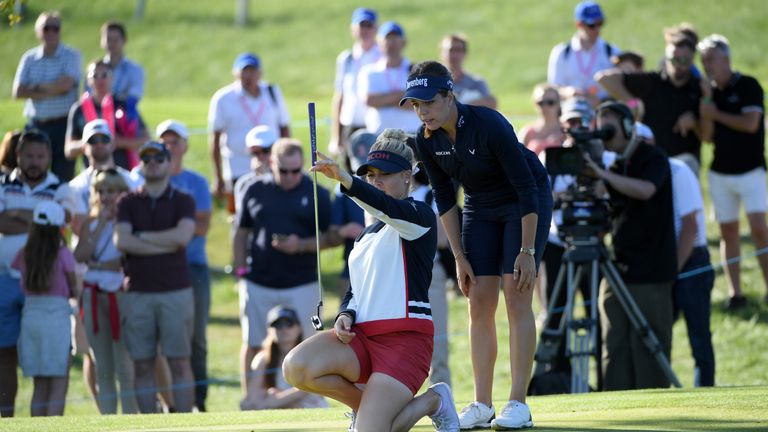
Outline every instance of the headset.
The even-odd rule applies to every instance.
[[[632,138],[635,132],[635,128],[634,123],[635,123],[634,116],[628,106],[622,103],[613,101],[608,101],[599,105],[596,110],[598,115],[605,110],[609,110],[618,115],[620,119],[621,129],[625,138],[629,140]]]

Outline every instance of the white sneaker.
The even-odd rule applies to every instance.
[[[466,430],[480,428],[487,428],[491,426],[491,422],[495,417],[495,409],[491,406],[487,406],[480,402],[475,401],[461,410],[462,411],[458,414],[459,420],[459,426],[461,430]]]
[[[455,410],[455,406],[450,387],[443,382],[432,385],[429,389],[435,392],[440,398],[441,402],[441,406],[434,414],[430,416],[433,425],[438,432],[459,432],[459,419]]]
[[[533,427],[532,417],[528,405],[515,400],[510,400],[505,406],[498,417],[493,420],[491,426],[495,430],[504,430],[528,428]]]
[[[349,412],[347,412],[343,414],[347,417],[351,420],[350,426],[348,428],[348,432],[355,432],[355,429],[356,413],[353,411]]]

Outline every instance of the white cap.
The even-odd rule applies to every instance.
[[[638,137],[643,138],[647,140],[654,140],[654,135],[652,130],[646,125],[637,121],[635,124],[635,130]]]
[[[41,201],[35,208],[33,214],[33,223],[45,226],[63,226],[65,223],[65,212],[63,207],[55,201]]]
[[[86,124],[83,130],[82,141],[86,142],[95,135],[101,134],[106,136],[110,138],[110,140],[113,138],[112,133],[106,120],[102,119],[94,119]]]
[[[188,138],[188,134],[187,127],[182,123],[177,120],[169,119],[162,122],[157,126],[156,131],[156,138],[160,139],[161,135],[166,132],[170,131],[174,133],[185,140],[189,139]]]
[[[269,149],[274,143],[279,138],[272,128],[265,125],[260,125],[251,129],[246,136],[246,144],[248,148],[254,147],[258,147],[266,149]]]

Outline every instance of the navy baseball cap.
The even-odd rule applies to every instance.
[[[139,156],[141,156],[148,152],[152,151],[164,154],[170,157],[170,153],[165,145],[157,141],[150,140],[145,143],[140,147],[139,152]]]
[[[403,157],[393,152],[381,150],[371,151],[368,155],[366,163],[360,165],[356,171],[357,176],[364,176],[367,172],[369,167],[374,167],[386,173],[395,173],[413,169],[409,161]]]
[[[377,22],[377,16],[374,10],[362,7],[359,7],[353,11],[351,19],[351,24],[354,25],[360,24],[361,22],[366,21],[373,23]]]
[[[233,71],[238,72],[242,71],[245,67],[252,66],[258,69],[260,66],[260,62],[259,58],[255,54],[246,52],[238,55],[233,64]]]
[[[299,318],[297,312],[293,309],[282,305],[278,305],[270,309],[267,315],[267,322],[269,326],[271,326],[281,319],[286,319],[291,321],[295,323],[299,323]]]
[[[604,21],[605,18],[603,13],[599,4],[593,1],[583,1],[577,5],[574,11],[574,16],[577,22],[582,22],[588,25],[594,24],[597,22]]]
[[[406,90],[404,95],[398,104],[401,106],[409,99],[416,99],[422,101],[429,101],[433,99],[440,90],[453,90],[454,84],[452,80],[444,77],[432,76],[418,76],[406,82]]]
[[[392,33],[396,34],[396,35],[401,37],[405,37],[404,31],[400,25],[393,21],[387,21],[380,26],[378,30],[377,36],[383,38]]]

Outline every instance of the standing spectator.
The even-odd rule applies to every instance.
[[[482,78],[465,72],[463,68],[463,64],[468,51],[468,41],[466,35],[456,33],[444,36],[440,44],[440,53],[442,62],[447,66],[454,79],[454,93],[457,97],[457,100],[462,103],[488,107],[494,109],[497,107],[497,100],[490,92],[486,83]]]
[[[684,162],[671,158],[669,160],[672,178],[678,271],[683,274],[683,279],[677,279],[673,287],[673,309],[675,319],[681,311],[685,317],[690,346],[695,363],[694,374],[694,386],[715,386],[715,358],[710,328],[711,292],[714,284],[715,274],[711,267],[706,235],[703,198],[698,180],[690,169]],[[693,271],[699,272],[694,274],[684,274]]]
[[[118,99],[111,93],[112,71],[111,67],[102,60],[96,60],[88,65],[87,80],[91,90],[84,93],[79,101],[72,105],[68,119],[65,150],[66,157],[73,160],[84,153],[85,142],[82,138],[84,128],[87,123],[99,118],[104,119],[109,127],[115,145],[113,157],[116,165],[126,169],[130,169],[138,165],[138,157],[136,150],[149,138],[143,121],[134,107],[130,108],[125,102]]]
[[[195,405],[200,412],[206,411],[205,403],[208,389],[207,358],[207,339],[206,335],[211,299],[211,283],[206,252],[206,239],[210,223],[212,208],[210,190],[207,180],[197,172],[184,168],[183,160],[188,148],[188,134],[186,126],[179,121],[168,119],[157,125],[156,136],[171,154],[171,172],[170,183],[172,187],[191,196],[195,203],[195,229],[193,237],[186,247],[188,262],[194,297],[194,327],[191,341],[192,345],[191,364],[195,382]]]
[[[557,88],[548,84],[539,84],[534,89],[532,97],[538,112],[538,117],[533,123],[523,126],[520,133],[522,143],[529,149],[538,155],[543,152],[546,148],[560,147],[565,139],[565,135],[559,118],[561,111],[560,97]]]
[[[617,131],[612,138],[604,141],[606,149],[624,155],[623,159],[616,162],[606,170],[587,157],[587,164],[606,185],[612,210],[612,244],[616,265],[630,295],[659,341],[662,352],[669,360],[671,351],[673,316],[673,285],[678,272],[670,165],[664,153],[657,148],[642,142],[627,153],[635,122],[632,113],[626,105],[616,102],[606,102],[598,107],[597,128],[612,127]],[[599,292],[599,307],[603,341],[603,382],[605,390],[619,390],[669,387],[669,380],[650,349],[643,343],[643,336],[633,327],[625,310],[609,283],[604,279]]]
[[[213,192],[219,197],[227,196],[229,213],[234,213],[233,187],[237,179],[250,171],[250,157],[247,150],[245,137],[252,128],[259,125],[267,125],[283,137],[290,137],[290,118],[280,88],[276,85],[262,81],[262,71],[259,58],[253,53],[241,53],[234,61],[232,71],[236,81],[218,90],[211,99],[208,117],[209,143],[214,172]]]
[[[151,413],[155,411],[155,360],[158,344],[170,365],[176,411],[190,412],[194,402],[193,376],[190,360],[193,331],[194,298],[185,249],[195,232],[195,204],[192,197],[175,189],[169,182],[171,168],[169,151],[163,144],[151,141],[142,146],[139,152],[142,162],[142,173],[146,183],[139,191],[126,194],[118,201],[117,222],[115,238],[118,249],[125,255],[124,262],[126,298],[123,329],[127,346],[135,367],[135,387],[140,413]]]
[[[250,130],[246,136],[246,145],[251,158],[251,171],[237,179],[234,186],[234,193],[235,214],[239,214],[241,210],[243,196],[248,189],[256,180],[260,176],[267,175],[271,175],[269,163],[271,150],[272,146],[278,138],[277,134],[269,126],[263,125],[259,125]]]
[[[350,28],[352,36],[355,40],[352,48],[342,51],[336,60],[335,90],[332,105],[332,116],[331,139],[329,145],[329,150],[333,155],[340,154],[348,161],[351,157],[348,153],[348,142],[352,133],[359,129],[365,129],[365,122],[366,104],[358,97],[358,79],[360,71],[364,66],[378,62],[381,56],[381,52],[376,42],[377,22],[376,11],[361,7],[353,11]]]
[[[16,149],[17,155],[17,166],[10,174],[0,176],[0,361],[0,415],[5,416],[14,416],[14,404],[17,388],[17,343],[19,336],[22,308],[24,301],[18,275],[10,271],[10,265],[17,253],[26,244],[34,209],[37,204],[44,201],[56,201],[63,205],[71,215],[74,208],[74,204],[69,186],[47,170],[51,159],[50,143],[46,134],[36,130],[30,130],[21,135]]]
[[[137,409],[134,391],[133,368],[120,332],[121,305],[124,300],[124,293],[120,290],[124,276],[121,263],[121,255],[112,241],[116,217],[116,202],[120,195],[129,191],[129,187],[122,175],[112,167],[94,173],[91,188],[90,211],[81,231],[74,252],[75,260],[88,266],[83,278],[83,287],[81,313],[94,363],[98,390],[96,398],[100,414],[117,414],[117,400],[120,399],[123,414],[136,413]],[[116,376],[120,384],[119,393],[115,383]]]
[[[60,42],[60,35],[62,24],[59,13],[55,11],[43,11],[35,22],[35,33],[42,44],[25,52],[20,61],[13,83],[13,96],[18,99],[25,99],[24,115],[28,120],[26,129],[36,128],[49,135],[52,151],[52,171],[62,182],[73,179],[75,164],[66,158],[64,152],[68,113],[72,104],[76,101],[82,67],[80,52]]]
[[[308,318],[314,314],[318,298],[316,255],[316,241],[315,222],[313,182],[302,170],[304,160],[301,143],[294,139],[280,139],[273,147],[270,157],[271,177],[263,176],[251,185],[243,199],[243,207],[237,222],[237,229],[234,240],[234,260],[240,295],[240,313],[243,341],[241,353],[241,389],[246,394],[249,378],[246,373],[267,332],[266,317],[269,309],[278,304],[289,306],[296,310],[301,320],[304,335],[311,335],[315,332]],[[329,224],[330,210],[329,192],[319,186],[317,192],[318,224],[321,232],[326,231]],[[247,244],[250,237],[250,249]]]
[[[365,123],[367,131],[377,135],[387,128],[399,128],[411,133],[415,132],[420,124],[418,117],[413,113],[410,103],[400,106],[399,102],[406,89],[406,80],[411,67],[410,61],[402,55],[406,42],[404,31],[400,25],[392,21],[387,21],[379,27],[377,38],[383,56],[377,63],[367,65],[360,71],[358,91],[360,100],[368,106],[365,116]]]
[[[550,53],[547,79],[550,84],[559,87],[563,100],[575,96],[587,98],[594,107],[608,96],[605,89],[601,88],[595,80],[594,75],[598,72],[612,67],[610,58],[620,52],[617,47],[605,41],[600,35],[601,29],[605,22],[605,17],[599,4],[593,1],[584,1],[576,5],[574,12],[577,31],[570,41],[555,46]]]
[[[598,73],[595,78],[608,92],[612,97],[625,102],[629,108],[634,109],[640,104],[644,113],[643,121],[651,128],[658,146],[666,152],[668,156],[676,157],[686,162],[698,176],[699,168],[701,141],[699,137],[699,122],[697,118],[701,93],[699,79],[692,75],[691,68],[695,53],[695,45],[684,33],[679,32],[670,38],[666,46],[666,56],[663,67],[657,72],[624,73],[621,69],[615,68]]]
[[[0,175],[6,175],[11,173],[17,166],[16,148],[20,137],[21,137],[21,132],[15,131],[8,131],[4,136],[1,144],[0,145]]]
[[[89,165],[68,183],[73,192],[76,205],[71,225],[74,234],[78,235],[83,221],[90,212],[91,202],[90,198],[92,182],[97,173],[102,170],[113,169],[121,176],[130,190],[134,190],[139,186],[140,182],[133,178],[128,170],[115,164],[113,153],[115,148],[112,133],[106,120],[96,119],[87,123],[83,129],[82,140],[84,144],[84,152]]]
[[[103,61],[112,67],[113,75],[111,92],[117,99],[121,100],[134,109],[143,96],[144,90],[144,72],[142,66],[124,56],[124,47],[127,40],[127,35],[125,27],[121,22],[109,21],[102,25],[100,31],[101,35],[100,42],[101,46],[106,52]]]
[[[268,332],[261,351],[255,357],[250,372],[253,377],[249,384],[248,393],[240,404],[241,410],[251,410],[293,408],[323,408],[328,407],[327,401],[321,396],[301,391],[287,383],[283,375],[282,368],[283,362],[288,353],[304,339],[299,318],[295,310],[281,305],[277,305],[271,309],[267,315]]]
[[[70,319],[69,298],[79,296],[75,272],[75,258],[66,246],[61,229],[66,223],[65,211],[59,203],[44,200],[35,207],[27,243],[17,254],[11,267],[21,273],[21,285],[26,296],[22,315],[19,339],[19,361],[25,376],[34,378],[34,387],[30,410],[32,416],[63,416],[69,377]]]
[[[764,90],[755,78],[732,70],[730,59],[730,48],[726,38],[715,34],[704,39],[699,45],[703,66],[709,81],[702,84],[704,95],[700,108],[702,120],[703,139],[714,143],[714,156],[708,178],[711,199],[722,237],[720,244],[721,256],[728,261],[740,256],[739,207],[743,202],[755,248],[759,250],[768,247],[768,228],[766,224],[766,177],[764,109]],[[740,281],[740,262],[725,265],[729,289],[728,309],[733,310],[746,306],[746,299],[742,293]],[[764,253],[757,257],[764,279],[764,285],[768,291],[768,254]],[[768,292],[765,299],[768,304]]]
[[[519,142],[513,128],[499,112],[488,108],[462,104],[453,96],[450,71],[438,62],[428,61],[417,64],[408,79],[408,89],[402,102],[409,99],[423,124],[416,136],[416,147],[428,174],[442,222],[455,259],[460,290],[469,300],[469,327],[474,385],[474,400],[460,412],[460,427],[467,429],[481,427],[508,428],[533,427],[532,415],[525,399],[534,359],[536,331],[532,307],[532,289],[545,244],[552,211],[552,196],[546,171],[536,156]],[[500,287],[504,293],[509,332],[511,384],[508,401],[497,417],[492,404],[492,393],[497,347],[494,313],[498,304]],[[461,229],[453,180],[460,182],[466,192]]]

